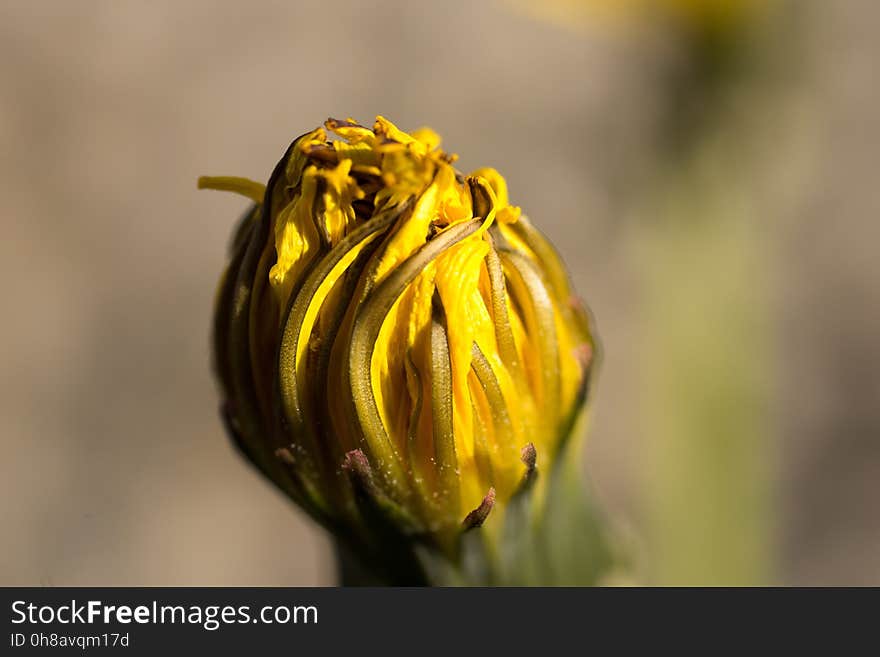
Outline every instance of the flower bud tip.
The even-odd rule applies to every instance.
[[[533,443],[528,443],[522,448],[520,453],[522,462],[527,466],[527,474],[531,474],[536,468],[536,460],[537,456],[536,449]]]
[[[295,459],[292,452],[289,448],[284,447],[278,448],[275,452],[275,456],[282,462],[287,465],[291,466],[295,465]]]
[[[368,490],[373,488],[373,476],[372,469],[366,456],[361,449],[356,449],[346,453],[341,467],[352,476],[352,478],[364,488]]]
[[[462,524],[465,530],[480,527],[484,523],[495,504],[496,494],[494,487],[490,487],[486,495],[478,507],[470,512],[465,518]]]

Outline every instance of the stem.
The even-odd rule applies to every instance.
[[[772,444],[766,401],[772,374],[767,264],[764,254],[767,227],[752,211],[748,186],[725,155],[726,148],[710,149],[705,158],[684,167],[666,184],[664,198],[653,208],[654,218],[638,253],[644,298],[642,394],[647,473],[649,536],[654,576],[657,584],[734,585],[767,584],[771,571],[771,510],[769,467]]]

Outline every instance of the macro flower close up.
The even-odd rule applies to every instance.
[[[570,288],[567,274],[552,246],[509,199],[506,182],[496,170],[485,168],[464,176],[452,166],[456,158],[439,149],[440,137],[426,128],[407,134],[380,116],[371,130],[350,120],[333,120],[293,141],[265,186],[243,178],[204,177],[199,187],[237,191],[256,202],[238,227],[218,294],[215,318],[215,361],[225,399],[224,411],[230,431],[246,455],[313,517],[352,545],[375,543],[375,531],[363,501],[401,536],[415,537],[452,556],[461,530],[481,525],[489,513],[497,516],[534,470],[536,462],[551,464],[584,402],[595,347],[587,315]]]

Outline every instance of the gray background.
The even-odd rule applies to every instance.
[[[641,514],[639,440],[632,421],[632,391],[640,371],[630,348],[637,321],[634,259],[619,224],[655,137],[657,72],[663,47],[568,29],[497,2],[273,2],[0,2],[0,270],[4,283],[0,349],[0,585],[256,585],[325,584],[334,581],[327,540],[235,455],[220,427],[207,347],[212,298],[232,226],[244,201],[194,189],[199,174],[239,174],[264,180],[290,139],[333,115],[369,122],[378,113],[406,128],[432,125],[465,170],[491,164],[505,173],[515,198],[558,245],[598,319],[606,350],[586,463],[603,499],[638,531]],[[774,262],[780,374],[768,401],[780,435],[775,479],[779,520],[779,582],[802,584],[880,584],[880,349],[877,158],[880,103],[876,82],[876,4],[854,1],[808,3],[804,71],[796,99],[811,163],[801,177]]]

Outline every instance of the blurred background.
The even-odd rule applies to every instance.
[[[335,582],[328,539],[237,456],[221,427],[209,353],[211,305],[232,229],[246,202],[234,196],[195,191],[200,174],[244,175],[264,181],[291,139],[333,115],[368,122],[381,113],[408,130],[427,123],[443,135],[445,149],[461,154],[461,170],[494,165],[508,178],[512,197],[556,243],[597,320],[604,349],[584,467],[595,491],[637,558],[636,581],[671,584],[880,584],[880,291],[878,157],[880,150],[880,94],[876,82],[878,5],[867,0],[778,2],[671,0],[581,0],[466,2],[108,2],[0,2],[0,270],[6,286],[0,345],[0,585],[321,585]]]

